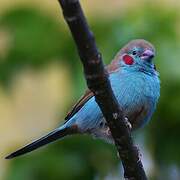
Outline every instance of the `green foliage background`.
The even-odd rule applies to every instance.
[[[179,128],[180,124],[179,116],[180,98],[180,55],[179,51],[180,47],[180,28],[178,29],[180,14],[178,11],[173,10],[162,7],[154,7],[146,5],[139,9],[130,9],[125,13],[118,16],[106,19],[95,17],[91,19],[90,23],[95,36],[106,63],[110,61],[120,47],[130,40],[137,38],[143,38],[148,40],[154,44],[157,50],[156,65],[161,76],[161,98],[156,112],[151,122],[144,130],[140,130],[140,136],[145,137],[145,145],[152,156],[157,170],[151,174],[151,179],[170,179],[179,177],[177,171],[180,171],[180,144],[179,140],[180,134]],[[70,70],[73,81],[73,89],[74,95],[78,98],[84,87],[84,82],[81,67],[75,47],[70,34],[62,23],[57,22],[53,18],[32,9],[21,8],[12,10],[5,14],[0,19],[0,27],[7,28],[13,36],[14,40],[10,50],[6,58],[0,61],[0,82],[7,91],[11,89],[11,83],[14,76],[24,69],[29,68],[39,71],[50,64],[54,61],[60,64],[62,60]],[[93,179],[104,179],[108,172],[116,174],[119,170],[119,162],[116,157],[116,152],[114,147],[98,140],[95,141],[88,137],[83,137],[78,136],[68,138],[47,147],[40,151],[18,159],[11,161],[5,180],[33,180],[48,179],[55,180],[60,179],[64,180]]]

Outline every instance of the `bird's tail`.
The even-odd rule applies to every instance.
[[[4,158],[7,159],[11,159],[15,157],[20,156],[27,153],[32,151],[45,145],[57,140],[58,139],[59,139],[67,135],[75,133],[75,129],[71,127],[61,126],[63,127],[58,128],[46,135],[31,143],[16,151],[12,153],[6,157]]]

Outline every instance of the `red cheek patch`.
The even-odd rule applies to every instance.
[[[132,57],[128,55],[124,55],[122,58],[125,63],[125,64],[130,65],[131,65],[135,62],[134,61]]]

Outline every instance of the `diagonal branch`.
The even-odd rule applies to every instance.
[[[138,149],[134,146],[130,131],[128,127],[122,111],[115,97],[111,87],[110,82],[108,78],[108,74],[105,70],[101,55],[97,48],[93,34],[90,30],[78,0],[58,0],[62,8],[64,17],[70,29],[78,50],[81,60],[83,64],[85,76],[89,89],[95,94],[95,98],[107,122],[110,129],[116,145],[118,151],[121,158],[124,169],[124,177],[130,180],[146,180],[147,178],[144,171],[143,166],[139,157]]]

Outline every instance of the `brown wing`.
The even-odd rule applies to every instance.
[[[65,120],[68,120],[81,109],[84,105],[90,98],[94,96],[93,92],[88,89],[89,90],[86,90],[85,94],[81,97],[79,101],[73,106],[72,110],[68,112],[67,117],[66,115]]]
[[[68,112],[67,117],[66,115],[65,120],[68,120],[76,114],[84,105],[88,100],[94,96],[94,94],[91,90],[87,89],[89,90],[86,90],[85,94],[81,97],[79,101],[73,106],[72,110]],[[107,66],[106,67],[106,68],[108,72],[108,73],[112,73],[116,71],[118,67],[116,61],[114,60]]]

